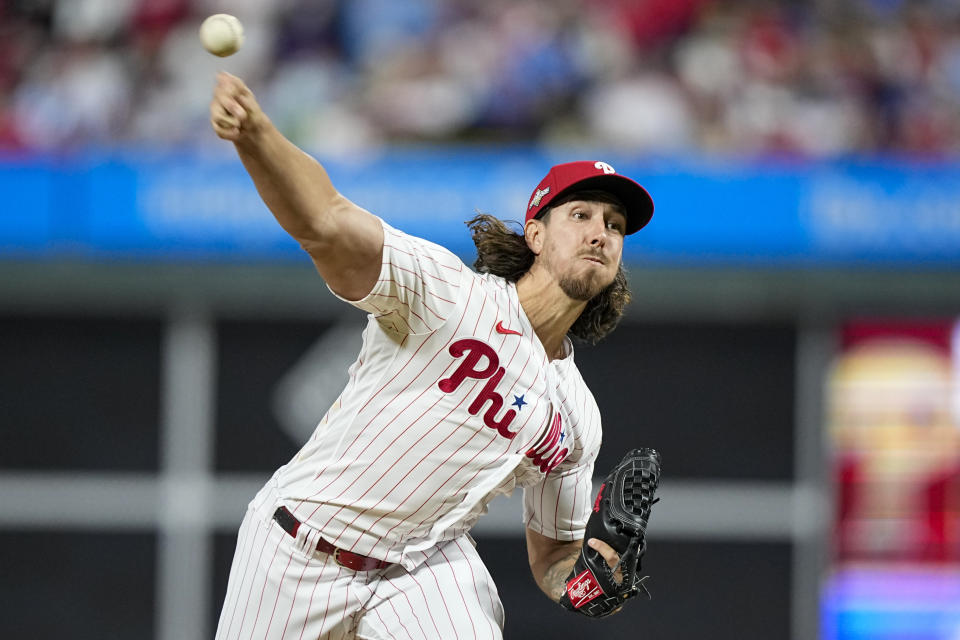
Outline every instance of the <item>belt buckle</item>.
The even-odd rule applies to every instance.
[[[336,564],[340,566],[346,568],[350,569],[340,558],[340,556],[342,549],[338,547],[334,547],[333,558]]]

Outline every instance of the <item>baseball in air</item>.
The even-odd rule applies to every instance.
[[[209,16],[201,24],[199,34],[203,47],[209,52],[220,57],[230,56],[239,50],[243,42],[244,36],[242,23],[234,16],[220,13]]]

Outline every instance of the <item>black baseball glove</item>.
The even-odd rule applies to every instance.
[[[639,576],[641,558],[646,550],[645,533],[652,505],[659,499],[654,499],[660,476],[660,454],[650,447],[630,451],[605,479],[597,495],[591,515],[587,522],[583,546],[572,571],[566,581],[566,588],[560,602],[565,608],[592,617],[602,617],[614,612],[628,599],[637,595],[641,589],[650,597],[643,583],[648,578]],[[596,538],[609,544],[620,556],[618,564],[612,569],[599,552],[586,545],[589,538]],[[623,578],[618,582],[615,577],[618,568]]]

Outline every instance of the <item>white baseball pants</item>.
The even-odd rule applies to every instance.
[[[441,544],[425,562],[409,572],[400,565],[359,573],[339,566],[330,555],[315,551],[316,532],[303,524],[294,539],[272,519],[279,502],[273,478],[251,503],[241,526],[216,636],[217,640],[315,639],[424,640],[501,640],[504,614],[497,590],[468,535]]]

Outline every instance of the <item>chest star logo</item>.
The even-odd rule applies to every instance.
[[[514,395],[515,399],[511,406],[515,406],[519,409],[522,409],[523,406],[527,404],[524,399],[524,395],[519,395],[521,396]]]

